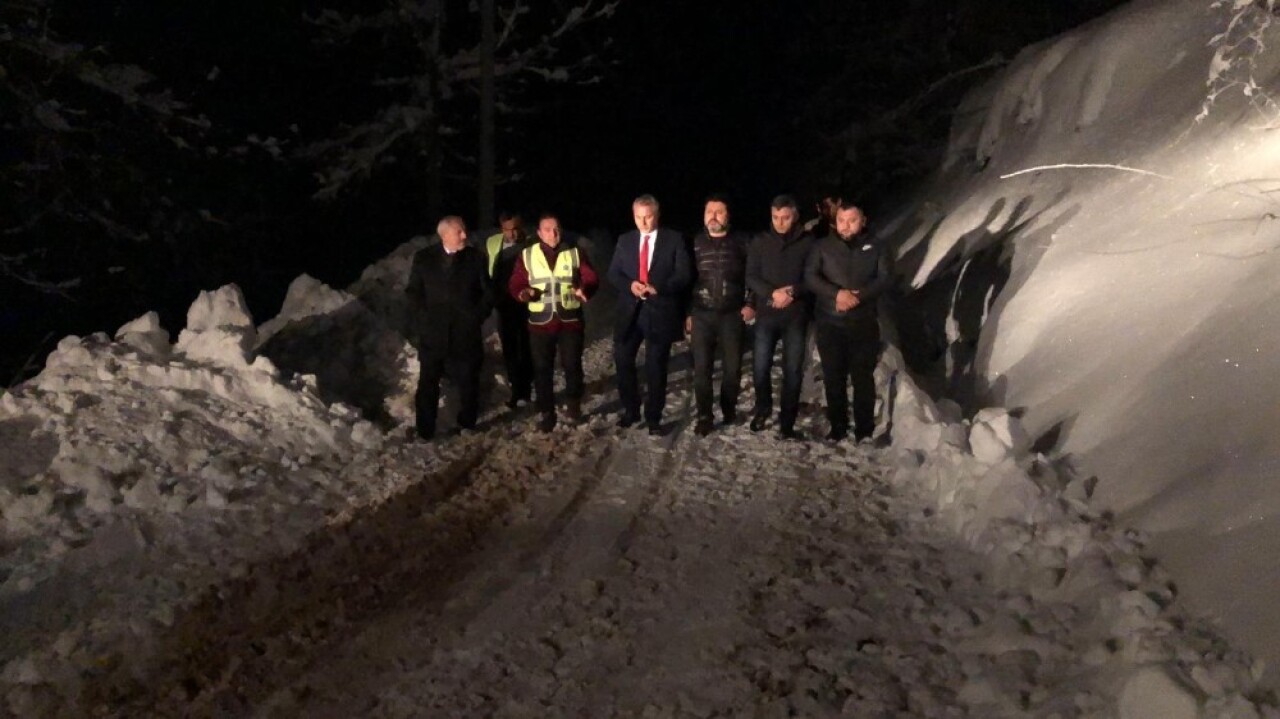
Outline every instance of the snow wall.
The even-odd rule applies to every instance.
[[[1140,0],[1088,25],[1023,50],[1005,70],[968,95],[956,115],[944,163],[929,185],[885,224],[884,234],[898,246],[898,271],[910,289],[895,312],[911,367],[970,410],[996,404],[1018,412],[1037,450],[1098,479],[1096,501],[1152,535],[1154,548],[1193,605],[1218,617],[1234,640],[1267,660],[1272,684],[1280,661],[1280,604],[1271,596],[1280,578],[1280,358],[1280,128],[1236,88],[1218,97],[1208,117],[1198,122],[1215,51],[1210,39],[1225,30],[1233,12],[1202,0]],[[1259,55],[1254,74],[1264,93],[1280,98],[1278,49]],[[1057,168],[1008,176],[1031,167],[1063,164],[1108,164],[1133,169]],[[1280,47],[1274,26],[1267,34],[1267,46]]]

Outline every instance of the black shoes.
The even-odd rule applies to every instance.
[[[782,427],[779,431],[779,437],[784,440],[796,440],[801,439],[801,435],[792,427]]]
[[[547,433],[551,432],[555,427],[557,423],[556,415],[553,411],[549,413],[544,413],[538,423],[537,428],[540,432]]]
[[[736,425],[738,418],[735,410],[730,409],[723,411],[723,425]]]
[[[755,415],[750,423],[750,430],[754,432],[758,432],[764,429],[767,422],[767,416],[761,415]]]
[[[848,435],[848,431],[846,427],[836,426],[832,426],[825,438],[829,441],[838,442],[844,440]]]
[[[660,437],[663,435],[663,431],[659,423],[648,423],[647,428],[648,434],[653,437]]]
[[[701,418],[697,420],[694,430],[695,434],[700,437],[704,437],[710,434],[713,430],[713,420],[710,418]]]
[[[616,426],[623,429],[628,428],[638,423],[640,419],[638,415],[634,415],[629,413],[623,413],[619,420],[617,421]]]

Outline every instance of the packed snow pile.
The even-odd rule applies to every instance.
[[[416,351],[401,332],[390,325],[352,294],[333,289],[304,274],[291,284],[279,315],[259,328],[258,353],[270,359],[283,370],[316,376],[321,397],[329,402],[342,402],[359,408],[366,417],[388,425],[411,424],[413,420],[413,398],[419,369]]]
[[[357,508],[374,504],[422,478],[432,462],[449,462],[448,452],[425,458],[394,437],[388,438],[351,406],[323,401],[311,376],[281,374],[269,359],[251,354],[255,331],[238,289],[229,287],[197,298],[175,347],[151,313],[122,327],[114,340],[104,334],[63,339],[40,375],[0,397],[0,637],[0,707],[19,716],[74,710],[86,685],[120,686],[151,671],[156,657],[168,654],[184,609],[260,561],[290,554],[309,536]]]
[[[349,287],[347,291],[358,298],[391,327],[406,334],[409,326],[407,307],[404,294],[414,255],[430,243],[427,237],[417,237],[399,246],[385,257],[365,268],[358,280]]]
[[[973,656],[994,655],[997,664],[1022,665],[1022,672],[986,675],[974,670],[957,697],[986,716],[1050,715],[1051,710],[1134,719],[1153,717],[1236,717],[1280,716],[1273,706],[1263,709],[1249,699],[1265,694],[1260,684],[1265,665],[1227,643],[1213,626],[1190,615],[1177,598],[1177,584],[1149,556],[1145,536],[1116,524],[1090,507],[1095,479],[1077,476],[1070,466],[1031,452],[1019,420],[1001,408],[986,408],[963,420],[949,404],[937,405],[911,379],[897,350],[889,347],[878,371],[881,397],[893,397],[893,444],[898,466],[895,484],[936,513],[942,526],[985,559],[984,583],[1008,597],[1007,606],[1021,617],[1015,626],[996,620],[976,629],[956,653]],[[1077,662],[1078,693],[1074,706],[1063,705],[1053,679],[1065,662]]]
[[[979,459],[997,464],[1002,454],[1023,444],[1097,478],[1095,501],[1151,534],[1152,545],[1197,608],[1220,616],[1233,638],[1280,667],[1280,605],[1271,596],[1280,579],[1280,497],[1275,471],[1280,464],[1280,312],[1279,199],[1280,142],[1257,92],[1280,95],[1280,52],[1263,51],[1253,72],[1260,88],[1252,97],[1224,92],[1199,122],[1216,47],[1212,42],[1234,15],[1267,12],[1257,3],[1139,0],[1096,22],[1024,50],[1007,69],[968,96],[957,115],[944,165],[918,199],[885,227],[899,245],[899,271],[914,288],[898,311],[904,355],[938,389],[957,399],[969,414],[986,405],[1010,407],[1027,436],[1015,436],[999,417],[981,417],[965,438]],[[1273,23],[1264,38],[1267,48],[1280,47],[1280,25]]]
[[[419,369],[409,321],[405,291],[414,254],[428,245],[428,238],[418,237],[402,244],[384,258],[364,269],[359,279],[345,290],[336,290],[305,274],[293,280],[279,314],[258,328],[255,352],[272,360],[281,370],[314,375],[320,395],[325,401],[346,403],[359,409],[363,416],[386,428],[413,424],[413,404]],[[486,368],[481,377],[481,394],[488,397],[502,380],[495,376],[500,348],[494,324],[485,327],[487,353]],[[440,421],[446,428],[452,424],[457,408],[456,390],[446,383]]]
[[[187,317],[187,326],[180,334],[175,348],[188,358],[232,366],[242,365],[251,360],[253,346],[256,340],[256,331],[244,297],[238,287],[228,286],[214,292],[202,291],[189,309]]]

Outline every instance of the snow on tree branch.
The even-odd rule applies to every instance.
[[[386,105],[361,124],[341,128],[329,138],[308,145],[295,153],[298,158],[319,164],[320,190],[313,196],[318,199],[334,199],[349,183],[367,178],[377,167],[398,158],[423,157],[430,167],[446,155],[442,144],[451,138],[445,127],[473,125],[474,117],[455,117],[454,101],[480,82],[486,59],[491,62],[498,93],[521,86],[522,80],[589,84],[599,79],[592,70],[601,60],[592,52],[569,58],[564,44],[590,25],[613,17],[619,1],[581,0],[573,7],[558,13],[525,0],[512,0],[495,7],[495,40],[487,59],[483,42],[471,35],[469,23],[449,21],[444,3],[392,0],[385,9],[366,16],[345,15],[329,8],[307,20],[326,30],[329,39],[353,45],[377,37],[381,48],[395,48],[384,54],[391,59],[368,84],[386,97]],[[472,2],[471,13],[480,12],[477,4]],[[401,152],[403,146],[412,146],[408,153]]]
[[[351,128],[344,134],[334,138],[312,144],[301,151],[300,156],[317,159],[326,157],[330,159],[316,175],[321,188],[312,196],[316,199],[333,199],[349,183],[357,179],[365,179],[378,163],[394,160],[388,153],[402,141],[413,136],[430,117],[422,108],[399,105],[393,105],[383,109],[375,119],[365,124]]]
[[[1237,91],[1247,98],[1250,105],[1271,124],[1280,118],[1280,105],[1260,87],[1256,79],[1259,58],[1266,50],[1265,37],[1280,10],[1276,0],[1213,0],[1210,10],[1229,14],[1225,29],[1210,40],[1209,45],[1215,49],[1206,82],[1207,95],[1194,122],[1200,122],[1208,116],[1220,96],[1228,92]]]

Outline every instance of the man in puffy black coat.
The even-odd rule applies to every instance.
[[[718,349],[721,360],[722,376],[720,391],[720,407],[725,424],[736,422],[736,408],[739,391],[745,322],[754,317],[754,309],[750,306],[746,283],[748,238],[730,229],[728,204],[724,196],[712,195],[704,204],[704,231],[694,238],[693,245],[695,275],[686,330],[690,333],[694,367],[693,382],[697,415],[695,433],[700,436],[708,435],[713,429],[713,370]]]
[[[814,240],[797,223],[798,209],[793,198],[784,194],[771,202],[771,229],[757,236],[749,248],[747,268],[747,283],[755,298],[757,314],[753,363],[753,382],[756,393],[756,404],[751,426],[752,431],[761,431],[772,411],[771,373],[774,350],[780,340],[783,346],[783,380],[780,394],[779,433],[785,440],[798,438],[794,426],[798,413],[812,295],[804,283],[804,271]]]
[[[844,204],[836,212],[835,233],[818,242],[808,261],[804,281],[816,299],[817,344],[822,367],[830,428],[828,439],[838,441],[847,436],[849,421],[848,380],[852,378],[854,429],[856,439],[870,437],[874,429],[875,384],[874,371],[880,350],[880,335],[875,301],[891,286],[891,276],[884,266],[881,247],[873,239],[862,237],[867,220],[859,207]]]
[[[442,242],[419,251],[414,257],[406,291],[411,331],[416,337],[420,366],[419,382],[415,396],[416,428],[419,437],[430,440],[435,432],[441,379],[446,373],[459,389],[460,404],[457,421],[459,429],[474,429],[478,414],[479,377],[484,355],[481,328],[493,305],[487,258],[484,252],[468,245],[465,224],[460,217],[451,216],[441,219],[436,229]]]

